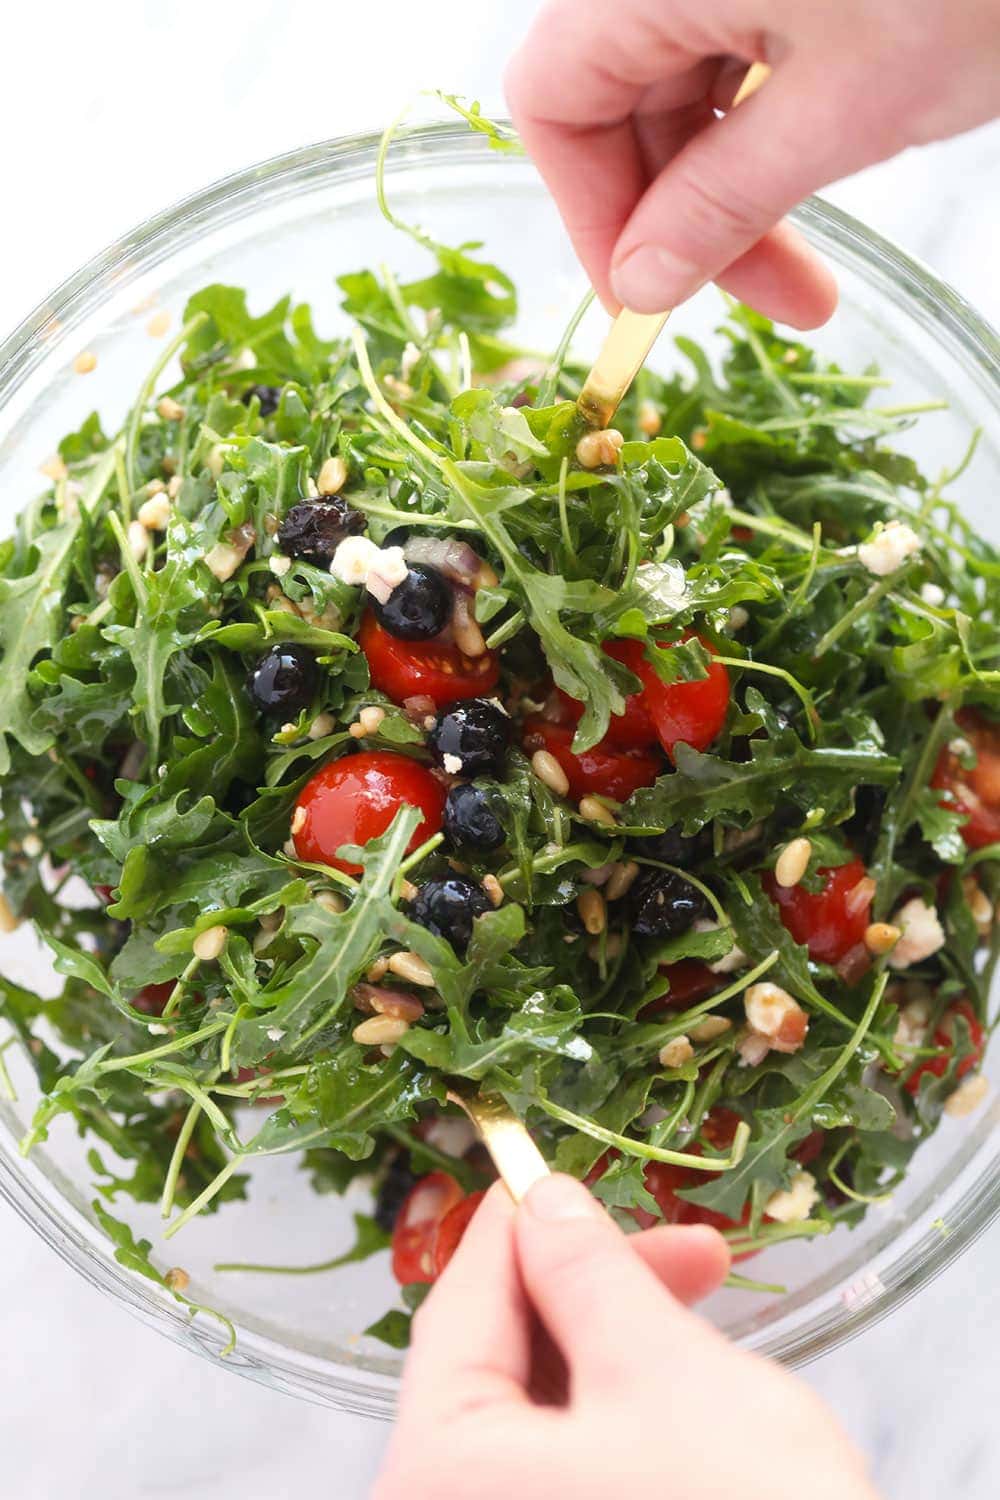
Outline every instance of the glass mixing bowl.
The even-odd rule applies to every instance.
[[[37,471],[60,437],[96,406],[110,427],[120,420],[159,348],[145,330],[155,308],[170,313],[175,327],[188,294],[212,280],[246,286],[257,309],[287,291],[313,302],[320,330],[343,326],[334,279],[339,273],[385,262],[406,277],[426,273],[427,253],[382,220],[374,195],[375,136],[314,145],[228,178],[150,220],[79,271],[0,348],[0,535],[41,483]],[[351,1213],[367,1205],[360,1185],[343,1198],[316,1196],[292,1159],[262,1159],[248,1200],[196,1221],[167,1247],[154,1208],[116,1210],[153,1243],[155,1260],[189,1270],[192,1297],[225,1312],[238,1327],[238,1343],[226,1366],[278,1388],[360,1412],[388,1417],[393,1409],[400,1360],[360,1332],[396,1298],[385,1255],[329,1274],[301,1277],[214,1273],[215,1261],[302,1262],[324,1261],[352,1243]],[[947,1266],[1000,1210],[999,1110],[995,1102],[968,1120],[946,1120],[890,1203],[872,1209],[864,1225],[817,1242],[778,1246],[755,1262],[753,1275],[788,1287],[784,1296],[727,1291],[713,1299],[708,1312],[732,1337],[794,1365],[831,1348],[889,1312]],[[932,475],[959,460],[975,427],[984,434],[958,489],[973,521],[1000,542],[999,351],[995,335],[961,298],[900,252],[836,210],[813,201],[795,215],[798,225],[835,265],[842,285],[842,309],[815,340],[824,354],[856,369],[874,360],[894,381],[893,401],[949,400],[948,411],[928,415],[905,440]],[[450,244],[482,239],[490,257],[513,275],[521,291],[520,334],[531,347],[551,349],[585,286],[556,214],[530,163],[494,152],[459,124],[415,130],[392,146],[388,172],[389,197],[400,214]],[[0,1107],[0,1191],[45,1240],[88,1279],[160,1331],[214,1359],[220,1343],[214,1322],[190,1320],[166,1292],[120,1269],[91,1213],[86,1149],[65,1117],[27,1162],[15,1149],[33,1105],[31,1074],[13,1059],[19,1102]],[[0,941],[0,968],[21,981],[54,993],[51,969],[24,928]],[[709,289],[675,315],[669,327],[713,344],[719,297]],[[596,309],[580,331],[575,348],[582,357],[595,353],[604,320]],[[73,372],[74,357],[86,348],[97,354],[97,368],[85,377]],[[675,354],[665,337],[653,362],[669,367]],[[999,1047],[988,1062],[995,1079],[1000,1069]]]

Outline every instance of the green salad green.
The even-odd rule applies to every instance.
[[[0,1014],[36,1073],[41,1096],[25,1151],[66,1114],[90,1142],[98,1211],[127,1265],[159,1276],[119,1215],[123,1201],[162,1202],[166,1235],[244,1195],[254,1158],[293,1151],[321,1194],[369,1177],[381,1208],[360,1224],[359,1254],[385,1247],[404,1190],[425,1173],[445,1171],[469,1194],[490,1180],[484,1157],[442,1124],[448,1083],[500,1092],[527,1123],[552,1166],[583,1176],[622,1222],[716,1222],[740,1254],[856,1222],[895,1186],[943,1113],[975,1103],[998,945],[993,910],[1000,888],[1000,553],[972,531],[951,495],[963,471],[929,478],[893,442],[922,412],[892,404],[876,371],[843,372],[745,306],[726,307],[721,362],[679,336],[675,374],[640,373],[602,450],[584,448],[574,403],[585,373],[565,342],[552,358],[511,342],[517,290],[475,247],[442,247],[422,234],[428,272],[410,283],[367,268],[339,279],[352,334],[326,339],[291,297],[260,310],[242,289],[214,284],[197,294],[119,431],[106,433],[96,412],[62,440],[51,486],[27,505],[0,551],[0,795],[5,917],[35,924],[65,984],[51,1000],[0,977]],[[475,776],[441,745],[447,698],[397,688],[380,650],[424,660],[427,638],[367,641],[420,566],[445,580],[453,614],[441,639],[493,678],[456,696],[501,705],[509,738]],[[359,755],[402,759],[448,798],[444,827],[402,800],[376,835],[297,846],[322,771]],[[374,593],[331,570],[302,507],[325,507],[326,545],[365,538],[407,574]],[[663,729],[677,703],[704,704],[715,684],[712,731]],[[304,673],[269,706],[260,685],[279,649]],[[458,878],[447,920],[420,895]],[[398,1311],[377,1331],[398,1342],[406,1319]]]

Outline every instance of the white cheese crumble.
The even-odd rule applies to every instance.
[[[290,570],[292,563],[292,559],[288,556],[277,553],[273,553],[269,559],[269,569],[276,577],[284,577]]]
[[[816,1180],[812,1174],[801,1170],[793,1175],[788,1189],[776,1191],[767,1201],[764,1208],[765,1215],[772,1220],[781,1223],[799,1222],[808,1219],[812,1209],[819,1200],[820,1195]]]
[[[876,577],[886,577],[896,572],[908,558],[920,551],[922,545],[919,536],[905,523],[895,520],[890,522],[868,541],[859,545],[857,551],[859,559],[867,570]]]
[[[286,1034],[284,1030],[276,1026],[271,1026],[266,1031],[266,1035],[268,1039],[276,1043],[280,1042]]]
[[[945,592],[938,584],[931,582],[923,584],[920,591],[922,600],[931,607],[936,608],[943,606],[946,597]]]
[[[406,577],[409,572],[402,547],[380,548],[366,536],[349,536],[339,543],[330,566],[330,572],[344,583],[353,586],[363,586],[384,604],[389,595]]]
[[[445,753],[443,757],[443,768],[447,773],[457,775],[463,770],[463,761],[460,757],[450,753]]]
[[[893,924],[901,929],[902,935],[889,955],[888,962],[893,969],[903,969],[920,962],[936,953],[944,946],[946,938],[936,910],[919,897],[914,897],[905,903],[895,914],[892,919]]]
[[[711,972],[715,974],[728,974],[749,966],[749,960],[744,952],[734,943],[730,951],[715,961],[707,964]],[[698,919],[694,925],[694,930],[699,933],[715,932],[721,930],[721,925],[717,922],[707,919]]]

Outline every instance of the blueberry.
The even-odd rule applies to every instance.
[[[697,919],[707,915],[709,908],[706,899],[698,889],[680,876],[668,872],[653,871],[633,887],[631,905],[633,933],[645,937],[670,937],[684,933]]]
[[[440,715],[428,738],[429,749],[446,771],[471,777],[482,774],[501,775],[511,736],[511,719],[496,702],[481,697],[457,701]]]
[[[445,804],[443,825],[445,834],[454,846],[481,852],[490,852],[501,846],[505,840],[504,828],[492,810],[490,793],[486,788],[470,783],[458,783],[449,790]]]
[[[693,836],[685,836],[673,827],[660,834],[647,837],[636,837],[632,842],[632,847],[637,854],[686,869],[711,852],[712,842],[710,829],[705,829]]]
[[[465,952],[472,934],[474,919],[492,909],[492,904],[482,889],[472,881],[462,876],[454,875],[448,877],[429,880],[420,887],[409,911],[411,919],[451,944],[456,951]]]
[[[372,1216],[379,1227],[387,1234],[391,1234],[403,1202],[419,1179],[410,1166],[408,1156],[403,1152],[397,1152],[392,1158],[378,1187]]]
[[[320,567],[328,567],[340,542],[350,535],[360,534],[366,529],[367,521],[364,514],[352,508],[340,496],[326,499],[302,502],[293,506],[284,517],[277,535],[278,545],[286,555],[301,558]]]
[[[296,715],[311,703],[319,680],[319,673],[314,653],[299,644],[286,642],[276,645],[258,660],[248,677],[247,690],[252,701],[261,711],[289,718]]]
[[[277,410],[282,392],[280,387],[261,384],[254,384],[243,393],[242,399],[247,405],[255,395],[259,403],[260,415],[267,418]]]
[[[450,618],[452,607],[452,592],[445,578],[437,569],[422,563],[411,563],[405,578],[392,591],[384,603],[373,598],[371,607],[381,626],[391,635],[399,639],[413,641],[430,639],[440,634]]]

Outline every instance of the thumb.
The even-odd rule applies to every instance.
[[[574,1386],[606,1390],[609,1384],[629,1384],[637,1372],[654,1368],[677,1351],[678,1341],[714,1339],[716,1334],[674,1299],[585,1187],[568,1176],[552,1175],[535,1184],[520,1207],[515,1222],[517,1254],[524,1287],[548,1333],[568,1363]]]
[[[900,144],[857,98],[861,89],[856,73],[846,77],[816,76],[811,64],[791,62],[780,68],[754,96],[698,133],[670,161],[645,192],[621,234],[612,255],[610,279],[614,294],[622,304],[638,312],[659,312],[677,305],[745,256],[789,210],[817,188],[885,155]],[[780,261],[782,247],[773,244],[770,252]]]

